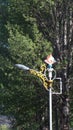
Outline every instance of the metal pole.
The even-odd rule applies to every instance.
[[[49,91],[49,122],[50,124],[49,123],[50,130],[52,130],[52,90],[50,86]]]
[[[49,88],[50,86],[49,91],[49,128],[50,126],[49,130],[52,130],[52,87],[51,82],[50,83],[50,84]],[[51,67],[49,70],[49,76],[48,74],[49,78],[49,81],[53,81],[52,80],[52,73],[53,69]]]

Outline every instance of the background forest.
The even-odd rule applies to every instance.
[[[39,70],[40,67],[47,55],[51,54],[52,52],[57,62],[55,66],[54,66],[57,72],[57,76],[61,77],[62,78],[63,86],[63,94],[59,96],[57,95],[53,95],[53,130],[70,130],[70,127],[73,127],[73,92],[73,35],[73,0],[0,0],[0,114],[9,116],[14,118],[13,126],[16,127],[18,126],[24,130],[47,130],[49,125],[48,112],[48,92],[47,92],[38,78],[35,77],[28,73],[18,70],[14,65],[18,63],[23,64],[31,68]]]

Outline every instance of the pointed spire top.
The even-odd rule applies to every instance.
[[[54,57],[53,57],[51,53],[50,56],[49,54],[45,60],[44,59],[45,63],[46,63],[50,65],[54,64],[56,61]]]

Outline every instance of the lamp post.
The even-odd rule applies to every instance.
[[[52,68],[52,64],[54,64],[56,62],[53,56],[51,55],[47,56],[48,57],[44,60],[46,61],[44,62],[48,64],[48,68],[45,70],[48,71],[48,79],[50,83],[48,91],[49,91],[49,129],[52,130],[52,85],[53,81],[56,77],[56,71]],[[54,78],[53,75],[53,71],[54,73]]]
[[[53,56],[51,55],[50,54],[47,58],[47,59],[44,60],[47,65],[47,69],[45,64],[43,64],[40,69],[40,71],[37,71],[33,69],[31,69],[28,67],[24,65],[20,64],[16,64],[14,65],[20,69],[25,70],[23,71],[28,71],[32,74],[38,77],[42,80],[43,85],[45,88],[49,93],[49,130],[52,130],[52,94],[57,94],[61,94],[62,92],[62,85],[61,78],[57,78],[60,79],[60,84],[61,82],[60,88],[60,92],[58,93],[54,92],[54,93],[52,91],[52,86],[53,82],[56,78],[56,72],[53,68],[52,65],[56,62]],[[54,76],[53,74],[54,72]]]

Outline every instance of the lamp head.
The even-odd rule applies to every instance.
[[[14,65],[20,69],[28,71],[30,68],[24,65],[20,64],[16,64]]]

